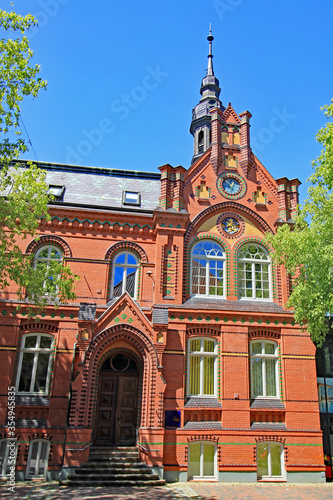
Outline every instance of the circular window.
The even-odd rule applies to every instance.
[[[127,355],[123,354],[117,354],[110,358],[110,360],[111,368],[116,371],[125,371],[128,367],[130,362],[130,358]]]
[[[245,228],[245,224],[242,218],[238,214],[231,212],[224,212],[218,217],[217,222],[217,227],[221,235],[225,238],[231,239],[234,238],[238,238],[244,234]]]

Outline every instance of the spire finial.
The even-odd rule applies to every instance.
[[[211,24],[210,22],[209,35],[207,38],[207,39],[209,42],[209,48],[208,61],[207,76],[214,76],[213,65],[212,60],[213,56],[212,51],[212,42],[214,39],[214,38],[211,33]]]

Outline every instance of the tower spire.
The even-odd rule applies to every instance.
[[[211,22],[210,24],[209,35],[207,38],[207,39],[209,42],[209,48],[208,61],[207,76],[214,76],[213,66],[212,57],[213,59],[212,48],[212,42],[214,39],[213,35],[212,37],[211,26]]]
[[[202,80],[200,90],[201,98],[199,102],[194,108],[192,114],[192,120],[190,128],[190,132],[194,138],[194,154],[192,159],[192,163],[204,153],[211,146],[211,115],[210,110],[214,108],[218,108],[224,112],[225,108],[219,98],[220,93],[219,80],[215,77],[214,73],[212,60],[213,56],[212,51],[212,42],[214,38],[211,31],[211,25],[210,23],[209,35],[207,38],[209,44],[208,65],[206,75]]]

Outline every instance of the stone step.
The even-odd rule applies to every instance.
[[[158,474],[153,474],[151,469],[139,459],[139,450],[135,447],[95,447],[90,450],[89,461],[83,464],[68,476],[67,480],[61,483],[69,486],[160,486],[166,483],[164,480],[160,480]]]
[[[94,474],[98,473],[104,474],[108,473],[113,474],[120,474],[124,473],[133,474],[133,473],[138,474],[151,474],[151,469],[143,466],[135,467],[127,466],[129,467],[117,467],[119,466],[111,467],[100,467],[102,466],[90,467],[89,464],[86,466],[81,466],[77,473]]]
[[[89,460],[95,461],[96,460],[109,460],[107,461],[114,460],[139,460],[139,455],[137,454],[117,454],[113,455],[101,454],[90,454],[89,456]]]
[[[138,460],[136,461],[117,461],[109,460],[111,461],[105,460],[93,460],[95,461],[90,461],[82,464],[82,467],[89,468],[108,468],[115,467],[120,468],[135,467],[147,467],[145,463]]]
[[[64,485],[76,487],[99,486],[140,486],[144,487],[151,486],[161,486],[165,484],[165,480],[159,480],[136,481],[130,480],[108,480],[104,481],[96,480],[90,480],[89,482],[83,481],[77,481],[73,480],[69,481],[63,481],[62,484]]]
[[[138,452],[138,450],[136,446],[92,446],[90,449],[90,453],[98,452],[102,452],[104,451],[108,452],[112,451],[117,452],[123,452],[125,453],[130,452],[134,452],[132,451]]]
[[[136,455],[138,454],[138,450],[136,449],[132,450],[116,449],[118,450],[112,449],[106,449],[102,448],[104,449],[92,449],[90,450],[90,454],[95,454],[93,455],[100,454],[110,455],[113,456],[118,454],[123,455],[127,455],[125,454],[132,455]]]
[[[89,457],[88,463],[101,463],[109,464],[116,463],[128,463],[135,464],[140,463],[139,457],[130,457],[126,456],[122,457],[114,457],[96,456],[92,456],[94,457]]]
[[[77,482],[78,481],[82,482],[99,481],[123,481],[127,480],[136,481],[141,481],[145,482],[148,481],[159,480],[159,476],[156,474],[144,474],[136,473],[132,474],[128,473],[123,473],[117,474],[107,473],[101,474],[103,473],[91,473],[85,474],[77,472],[68,476],[68,480]]]

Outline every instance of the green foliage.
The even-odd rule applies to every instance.
[[[0,26],[7,36],[7,31],[16,33],[16,38],[5,37],[0,39],[0,133],[5,135],[9,134],[16,135],[16,140],[14,141],[7,137],[4,137],[1,142],[1,158],[7,161],[17,157],[28,149],[25,143],[20,137],[19,123],[20,117],[20,105],[26,95],[36,97],[41,89],[46,88],[47,83],[37,76],[40,70],[40,65],[31,66],[30,61],[33,55],[33,51],[29,48],[29,42],[26,36],[24,36],[25,31],[37,24],[37,20],[33,18],[30,14],[24,17],[12,12],[10,14],[0,9]]]
[[[22,240],[35,236],[41,218],[48,219],[47,208],[50,198],[47,193],[48,187],[45,182],[45,172],[31,164],[21,166],[16,163],[14,167],[12,160],[28,150],[24,140],[20,136],[20,106],[25,96],[36,97],[41,89],[46,88],[46,82],[38,77],[40,69],[39,65],[31,66],[30,61],[33,55],[27,37],[23,35],[29,28],[36,25],[37,21],[30,14],[23,17],[14,12],[8,13],[0,9],[0,27],[6,36],[0,39],[0,159],[1,164],[0,179],[0,289],[4,289],[11,284],[16,283],[18,297],[22,300],[27,298],[32,304],[29,309],[31,313],[44,307],[49,300],[56,303],[65,302],[74,298],[73,286],[76,278],[68,267],[59,262],[52,262],[50,266],[33,267],[33,256],[22,254]],[[8,37],[10,32],[14,32],[15,38]]]
[[[273,257],[279,264],[283,264],[288,272],[293,276],[294,286],[287,305],[294,308],[296,321],[301,325],[305,325],[316,345],[321,346],[328,330],[328,323],[327,318],[333,316],[333,172],[333,124],[330,120],[318,133],[316,139],[323,147],[321,154],[312,163],[314,172],[309,179],[308,197],[299,209],[299,213],[292,230],[287,224],[279,228],[276,235],[266,236],[275,251]],[[333,117],[333,99],[330,105],[325,105],[322,109],[328,119]]]

